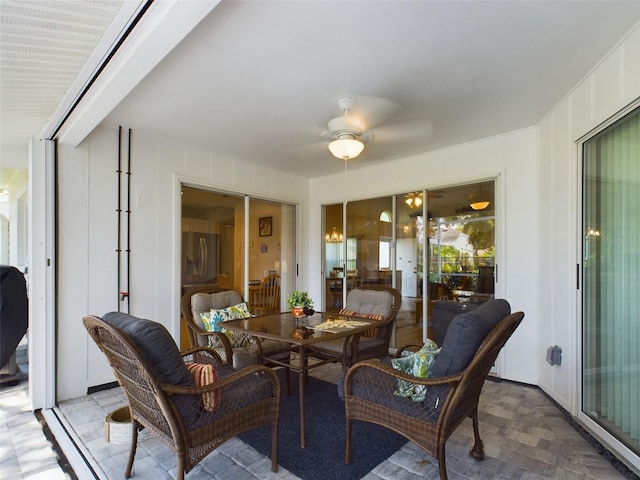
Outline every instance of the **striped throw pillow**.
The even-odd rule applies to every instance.
[[[213,367],[213,365],[196,363],[187,363],[186,366],[189,371],[192,375],[196,386],[206,386],[214,383],[217,379],[217,375],[216,371]],[[213,411],[220,404],[220,394],[218,390],[202,394],[202,401],[204,408],[208,411]]]

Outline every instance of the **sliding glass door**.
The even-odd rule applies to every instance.
[[[279,275],[281,296],[280,301],[280,311],[287,311],[286,298],[289,292],[295,288],[296,273],[295,242],[295,206],[278,202],[251,198],[249,202],[248,255],[247,269],[249,281],[249,294],[245,294],[245,299],[251,300],[251,294],[264,278],[270,275]]]
[[[273,274],[280,275],[281,291],[288,292],[295,287],[296,274],[295,239],[295,205],[206,190],[184,185],[182,191],[182,293],[189,289],[211,285],[217,285],[238,290],[246,300],[250,301],[252,292],[266,276]],[[286,298],[281,298],[281,309],[286,310]]]
[[[582,301],[582,412],[636,454],[640,454],[640,313],[640,168],[640,109],[636,111],[586,142],[583,151],[583,213],[582,230],[583,272]]]
[[[392,339],[392,346],[423,341],[430,333],[432,306],[443,286],[460,301],[479,301],[493,296],[496,276],[495,252],[494,181],[433,190],[416,191],[391,196],[348,202],[346,210],[346,226],[343,225],[343,204],[324,205],[324,244],[325,311],[336,312],[342,308],[345,296],[354,286],[383,285],[393,286],[401,293],[403,300],[396,321],[396,331]]]
[[[393,285],[392,269],[393,255],[391,212],[392,197],[384,197],[359,201],[349,202],[347,206],[347,222],[345,230],[342,223],[343,204],[328,205],[324,207],[325,225],[324,257],[325,291],[325,307],[327,312],[338,312],[344,304],[344,295],[349,293],[353,288],[364,285]],[[397,282],[402,281],[396,277]]]

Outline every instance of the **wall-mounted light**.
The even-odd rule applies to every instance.
[[[600,238],[600,231],[596,229],[590,228],[589,228],[585,235],[587,239],[597,239],[599,236]]]

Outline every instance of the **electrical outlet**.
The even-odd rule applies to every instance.
[[[558,345],[548,347],[546,356],[546,360],[551,366],[557,365],[561,365],[562,357],[562,350]]]

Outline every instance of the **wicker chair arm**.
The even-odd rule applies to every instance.
[[[443,377],[433,377],[421,378],[412,376],[394,368],[375,359],[358,362],[350,368],[345,379],[345,383],[348,387],[351,381],[351,377],[360,369],[374,369],[385,375],[391,376],[395,379],[404,380],[412,383],[416,385],[435,386],[444,385],[448,385],[452,388],[455,388],[461,380],[464,372]]]
[[[198,347],[192,348],[180,352],[185,363],[191,362],[209,364],[216,366],[222,366],[220,365],[230,364],[230,362],[225,362],[215,350],[209,347]]]
[[[193,322],[187,322],[186,324],[188,328],[192,331],[196,338],[200,336],[205,337],[215,337],[221,342],[223,347],[225,351],[225,355],[227,359],[232,359],[232,347],[228,337],[221,332],[211,331],[207,331],[194,324]]]
[[[421,344],[407,344],[400,348],[396,351],[395,356],[396,358],[401,357],[404,352],[407,351],[414,352],[419,350],[423,345]]]
[[[209,385],[188,387],[162,383],[160,384],[160,388],[169,396],[176,394],[202,394],[211,392],[225,387],[231,384],[238,382],[247,377],[259,373],[263,374],[269,378],[274,387],[274,391],[279,391],[279,381],[277,376],[272,369],[263,365],[251,365],[236,371],[231,374],[217,380],[213,383]]]

